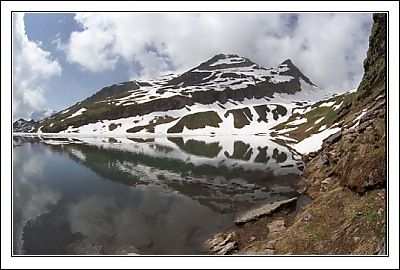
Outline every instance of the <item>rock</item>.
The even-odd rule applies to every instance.
[[[281,201],[270,203],[262,206],[255,209],[250,210],[242,214],[237,217],[236,218],[234,222],[236,224],[240,224],[245,223],[249,221],[254,220],[262,216],[271,214],[272,213],[280,207],[284,205],[288,204],[297,200],[297,197]]]
[[[206,247],[210,249],[222,242],[224,239],[224,235],[223,237],[222,233],[219,233],[215,235],[212,238],[208,239],[205,243]]]
[[[267,236],[272,236],[270,237],[277,235],[282,234],[286,229],[284,225],[285,225],[285,223],[283,219],[278,219],[273,221],[267,225],[269,230],[269,235]]]
[[[221,233],[216,234],[205,242],[206,247],[210,249],[212,253],[220,255],[224,255],[231,251],[232,250],[238,247],[237,242],[233,241],[231,241],[232,238],[236,236],[235,232],[232,232],[225,236]]]
[[[339,141],[342,136],[342,131],[339,131],[331,135],[325,139],[323,141],[322,147],[324,148],[335,143],[335,142]]]
[[[311,221],[315,219],[315,217],[311,214],[307,215],[307,216],[303,218],[303,221]]]
[[[276,241],[278,240],[274,239],[276,240],[272,240],[270,241],[261,248],[265,249],[269,249],[273,250],[275,247]]]
[[[224,246],[230,243],[229,241],[230,241],[233,236],[237,236],[236,235],[233,231],[232,233],[228,234],[221,242],[214,246],[213,251],[216,252],[224,248]]]
[[[252,242],[256,240],[256,237],[252,236],[250,238],[250,242]]]
[[[327,185],[328,185],[332,183],[333,181],[333,179],[329,177],[327,178],[320,183]]]
[[[217,252],[214,254],[220,255],[224,255],[226,254],[232,250],[236,248],[237,248],[237,242],[230,242],[225,245]]]
[[[329,159],[328,155],[324,154],[325,155],[321,155],[317,157],[315,162],[314,169],[320,169],[325,165],[329,164]]]

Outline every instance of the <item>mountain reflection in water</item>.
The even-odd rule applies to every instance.
[[[200,137],[163,137],[141,138],[117,137],[74,137],[63,138],[51,137],[43,138],[14,137],[13,162],[14,254],[69,254],[73,245],[87,238],[92,247],[98,247],[99,254],[115,254],[121,247],[135,246],[141,254],[207,254],[203,246],[205,239],[213,233],[232,226],[235,214],[259,203],[271,202],[296,196],[296,184],[299,178],[299,167],[302,163],[299,155],[279,141],[274,142],[263,136],[236,137],[232,136]]]

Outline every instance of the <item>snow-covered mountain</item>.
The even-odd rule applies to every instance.
[[[38,123],[32,120],[29,120],[29,121],[22,118],[19,119],[13,123],[13,132],[24,132],[33,130],[34,126]]]
[[[310,112],[314,104],[319,101],[334,98],[334,94],[321,90],[288,59],[274,68],[265,68],[245,58],[232,54],[219,54],[185,73],[176,75],[172,74],[147,81],[129,81],[105,87],[90,97],[48,118],[36,126],[35,132],[68,134],[147,135],[204,135],[249,134],[277,134],[276,128],[279,124],[287,122],[296,113],[298,120],[290,121],[292,125],[308,120],[300,115]],[[336,99],[327,105],[338,107],[341,99]],[[283,135],[286,130],[281,128],[278,133]]]

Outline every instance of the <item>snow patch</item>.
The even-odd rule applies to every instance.
[[[331,102],[326,102],[319,105],[319,107],[332,107],[336,102],[337,101],[333,101]]]
[[[343,100],[340,104],[332,106],[332,109],[336,111],[338,109],[342,106],[343,102]]]
[[[358,126],[360,122],[360,119],[367,113],[367,109],[363,109],[363,110],[360,115],[353,120],[353,124],[354,122],[358,122],[352,127]]]
[[[321,118],[317,120],[316,120],[314,124],[317,124],[321,122],[325,117],[323,117]]]
[[[76,112],[74,113],[70,116],[66,118],[66,119],[75,117],[79,115],[80,115],[87,110],[86,108],[82,108],[80,109]]]
[[[297,117],[296,120],[295,120],[291,122],[287,123],[287,125],[299,125],[307,122],[307,118],[303,118]]]
[[[316,134],[313,134],[309,137],[303,140],[299,143],[291,147],[301,154],[306,154],[315,151],[319,150],[322,146],[323,140],[330,136],[331,135],[341,130],[341,128],[337,127],[338,128],[328,129]]]

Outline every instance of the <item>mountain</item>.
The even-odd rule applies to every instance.
[[[13,125],[13,132],[28,132],[32,130],[37,123],[33,120],[29,120],[29,121],[22,118],[20,118],[20,119],[14,122]]]
[[[324,99],[331,98],[335,96],[320,89],[294,65],[290,59],[286,60],[274,68],[264,68],[248,59],[234,54],[219,54],[182,74],[175,75],[171,74],[147,81],[136,80],[112,85],[104,88],[86,99],[50,117],[35,127],[34,132],[73,134],[166,134],[187,134],[198,135],[229,134],[246,134],[269,133],[271,128],[287,120],[295,109],[304,108]],[[338,100],[334,105],[338,105],[342,100]]]
[[[53,114],[57,112],[51,109],[48,108],[41,111],[31,113],[31,119],[36,122],[38,122],[53,115]]]

